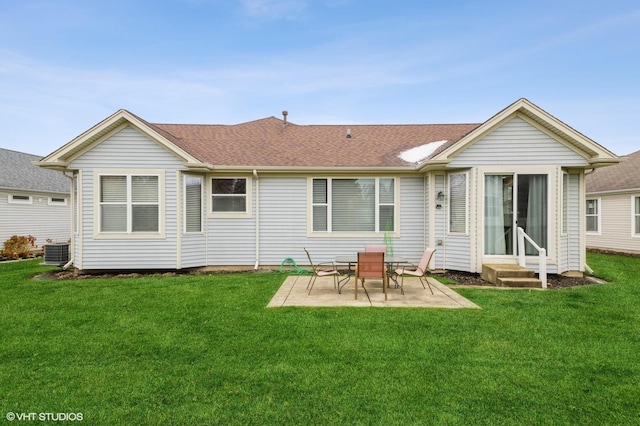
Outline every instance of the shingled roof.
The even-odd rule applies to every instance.
[[[217,166],[296,167],[384,167],[415,166],[416,162],[426,159],[457,141],[480,125],[478,124],[373,125],[299,125],[273,117],[234,125],[148,124],[170,141],[202,162]],[[402,153],[427,144],[434,144],[425,158],[401,158]]]
[[[640,190],[640,150],[626,156],[622,157],[623,161],[615,165],[596,170],[586,176],[585,184],[587,193],[597,193],[613,191],[636,190]]]
[[[32,164],[33,161],[39,161],[42,157],[35,155],[4,149],[0,149],[0,189],[20,190],[46,192],[62,194],[69,194],[70,190],[70,181],[59,172],[43,169]]]

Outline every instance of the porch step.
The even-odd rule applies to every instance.
[[[531,278],[498,278],[498,283],[497,281],[496,286],[503,287],[511,287],[534,288],[542,288],[542,282],[538,279],[533,277]]]
[[[481,275],[484,280],[501,287],[518,287],[539,288],[543,287],[541,281],[535,277],[535,271],[513,264],[485,264],[483,266]]]

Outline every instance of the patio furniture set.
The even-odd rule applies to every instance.
[[[357,300],[359,283],[366,292],[365,279],[375,279],[382,280],[382,286],[386,301],[389,285],[389,280],[394,281],[395,288],[399,288],[404,296],[404,276],[418,277],[424,289],[426,289],[425,282],[433,295],[433,290],[426,277],[429,270],[428,266],[435,251],[432,247],[425,250],[419,263],[416,265],[399,256],[386,256],[386,245],[366,245],[364,251],[358,252],[356,256],[337,256],[333,262],[314,263],[308,250],[304,248],[313,271],[313,273],[307,285],[308,293],[310,295],[317,277],[332,277],[334,281],[334,287],[340,294],[353,275],[355,279],[354,295]],[[343,275],[337,268],[335,264],[345,264],[347,268]]]

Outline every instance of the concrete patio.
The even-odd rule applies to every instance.
[[[267,306],[268,307],[298,306],[317,307],[395,307],[418,308],[481,308],[433,278],[428,278],[434,293],[433,296],[428,287],[424,290],[418,278],[405,278],[404,282],[405,294],[401,295],[401,291],[391,281],[387,300],[385,300],[381,280],[367,280],[365,285],[366,291],[358,288],[358,299],[354,299],[354,285],[355,281],[352,276],[339,294],[334,287],[333,279],[329,277],[318,278],[309,296],[307,286],[310,279],[310,275],[292,275],[287,277]]]

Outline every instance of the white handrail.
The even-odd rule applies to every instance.
[[[523,267],[526,267],[525,252],[525,246],[524,242],[525,238],[538,251],[539,273],[539,278],[542,283],[542,288],[547,289],[547,274],[546,253],[546,249],[542,248],[535,243],[525,232],[521,227],[517,227],[518,237],[518,264]]]

